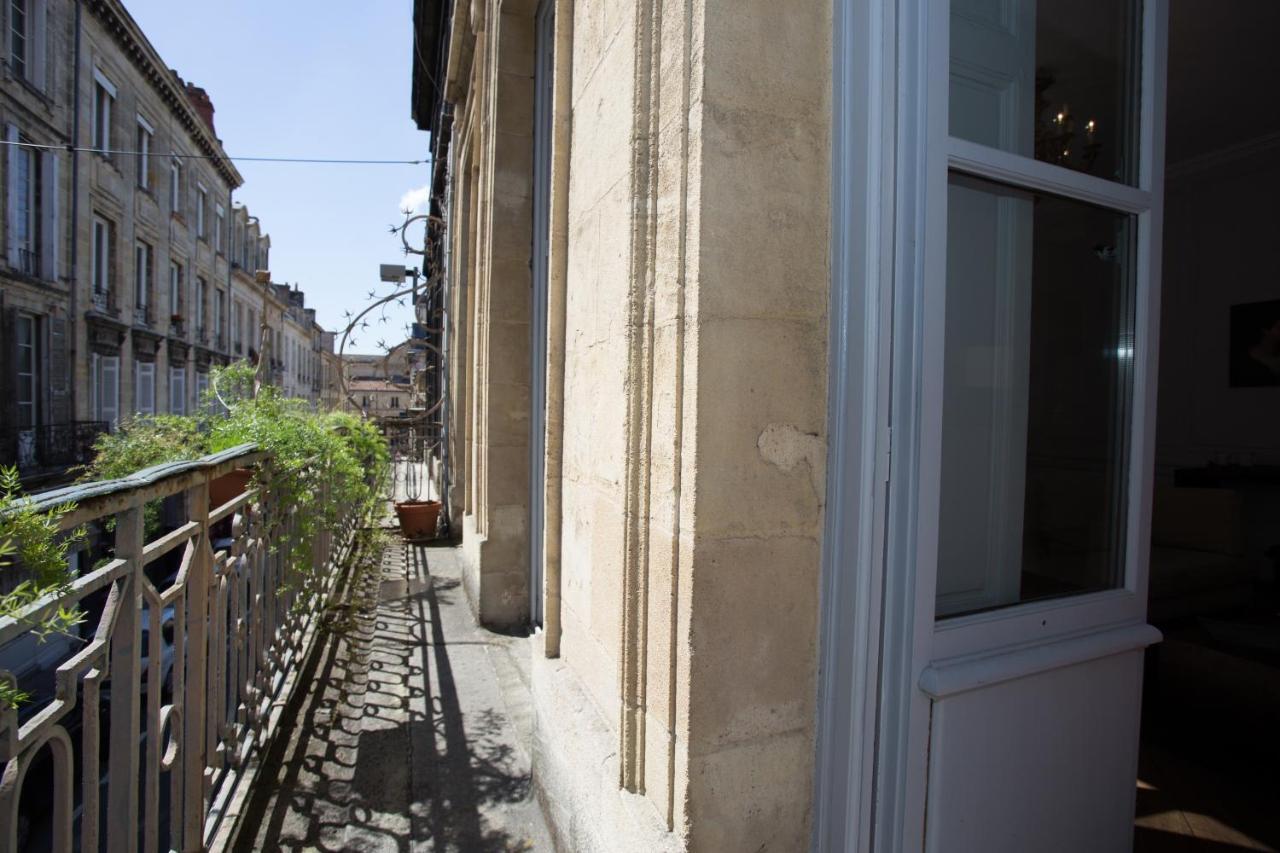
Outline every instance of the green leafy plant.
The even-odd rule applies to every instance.
[[[255,472],[255,483],[271,495],[266,521],[273,547],[287,547],[292,568],[305,574],[310,570],[311,547],[320,531],[334,528],[348,512],[365,518],[377,505],[390,460],[385,441],[374,425],[348,414],[315,412],[306,401],[283,396],[278,388],[268,385],[254,391],[254,367],[245,361],[214,370],[200,415],[140,417],[123,423],[116,433],[101,437],[95,447],[95,459],[86,467],[85,476],[91,479],[122,477],[152,465],[200,457],[251,442],[270,456]],[[148,538],[153,536],[152,521],[158,529],[158,505],[155,516],[147,515]]]
[[[17,468],[0,468],[0,571],[9,590],[0,597],[0,616],[21,620],[29,607],[44,596],[65,594],[74,578],[67,556],[72,544],[85,536],[84,527],[64,533],[61,528],[63,518],[74,509],[74,504],[66,503],[40,512],[24,497]],[[59,607],[42,619],[31,621],[31,629],[42,641],[53,633],[69,633],[85,618],[77,608]],[[10,680],[4,678],[0,683],[0,704],[13,708],[30,698]],[[20,576],[14,584],[11,579],[14,574]]]

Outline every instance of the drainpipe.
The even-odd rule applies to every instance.
[[[79,205],[80,119],[80,76],[82,0],[76,0],[74,19],[74,45],[71,64],[73,103],[72,108],[71,153],[71,202],[70,209],[69,284],[68,353],[68,360],[72,374],[68,379],[72,423],[78,419],[78,384],[75,380],[74,367],[78,351],[78,289],[79,285],[78,266]]]

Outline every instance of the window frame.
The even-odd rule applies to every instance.
[[[153,266],[154,247],[144,240],[138,239],[135,243],[135,252],[134,256],[135,268],[134,281],[135,287],[134,292],[135,308],[149,314],[149,310],[152,306]]]
[[[169,307],[171,316],[178,316],[182,314],[183,302],[182,298],[183,264],[171,258],[169,266]]]
[[[17,338],[14,345],[18,351],[18,357],[14,372],[17,386],[15,400],[18,416],[18,429],[33,429],[42,423],[41,387],[42,363],[41,324],[39,316],[20,310],[15,319]],[[31,371],[23,371],[22,366],[22,351],[25,347],[30,351],[31,363]],[[29,388],[29,400],[23,398],[23,379],[26,375]],[[25,324],[29,331],[27,343],[23,344],[20,329]],[[29,409],[29,422],[25,422],[22,415],[24,406]]]
[[[92,218],[91,233],[91,292],[95,295],[101,295],[110,300],[114,289],[113,263],[114,259],[114,222],[94,213]]]
[[[151,415],[156,414],[156,366],[154,362],[146,362],[139,360],[135,360],[134,376],[135,380],[134,393],[134,410],[136,414]],[[148,389],[149,405],[145,407],[142,405],[144,382]]]
[[[207,236],[206,209],[208,201],[208,188],[201,182],[197,180],[196,211],[195,210],[196,229],[196,235],[198,239],[207,241]]]
[[[99,68],[95,67],[93,72],[95,85],[91,113],[91,146],[95,153],[107,160],[111,160],[112,113],[114,109],[114,103],[118,95],[118,89]]]
[[[154,127],[139,113],[136,117],[136,154],[138,170],[137,179],[137,184],[139,188],[147,192],[151,192],[153,182],[151,178],[152,152],[155,133]]]
[[[214,223],[213,246],[215,252],[219,254],[224,254],[224,234],[226,219],[225,209],[221,203],[215,202],[214,207]]]
[[[1163,80],[1165,60],[1163,2],[1141,2],[1140,75],[1136,83],[1142,95],[1137,120],[1139,180],[1133,187],[949,135],[950,0],[929,0],[929,45],[923,57],[929,107],[925,115],[925,191],[927,202],[923,283],[924,312],[919,366],[921,387],[929,390],[918,403],[921,435],[921,476],[916,486],[919,590],[928,590],[932,656],[935,660],[960,657],[1059,635],[1095,629],[1103,625],[1141,620],[1145,617],[1146,579],[1145,567],[1149,544],[1141,534],[1150,529],[1150,471],[1153,464],[1155,364],[1159,319],[1159,259],[1163,176],[1163,144],[1153,129],[1163,126],[1163,99],[1156,96],[1154,81]],[[1137,345],[1132,366],[1132,414],[1128,426],[1127,493],[1123,582],[1115,589],[1016,604],[994,610],[936,619],[933,610],[937,580],[937,547],[944,355],[942,342],[945,322],[948,176],[953,172],[1033,192],[1045,193],[1136,217],[1134,283]]]

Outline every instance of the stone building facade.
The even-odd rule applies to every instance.
[[[435,247],[450,295],[452,516],[462,531],[466,590],[482,621],[495,627],[534,622],[535,782],[564,850],[801,850],[809,843],[814,762],[819,571],[824,494],[828,286],[829,4],[803,0],[779,17],[770,3],[605,3],[481,0],[416,4],[419,44],[433,46],[415,66],[416,117],[437,144],[436,212],[446,224]]]
[[[0,162],[6,190],[3,229],[5,261],[0,268],[0,327],[3,346],[0,391],[19,402],[0,414],[0,461],[49,477],[81,460],[95,431],[136,413],[192,412],[200,403],[213,367],[257,355],[264,320],[271,328],[274,342],[272,379],[290,394],[320,400],[320,329],[298,290],[258,282],[258,271],[269,269],[270,240],[258,219],[232,197],[243,181],[216,136],[213,104],[207,92],[171,71],[121,3],[104,0],[79,4],[65,0],[19,0],[4,5],[6,63],[0,101],[6,146]]]
[[[1121,851],[1133,849],[1145,649],[1160,640],[1147,606],[1156,585],[1157,441],[1162,268],[1203,262],[1195,249],[1163,257],[1166,96],[1180,90],[1183,115],[1252,116],[1258,76],[1206,88],[1201,35],[1221,27],[1223,54],[1268,16],[1196,4],[949,0],[637,0],[416,0],[413,117],[431,135],[433,178],[427,264],[448,341],[448,510],[462,537],[464,591],[484,624],[532,627],[533,783],[561,849],[580,851]],[[1183,120],[1184,139],[1219,147],[1214,162],[1274,150],[1274,116],[1270,124],[1204,143],[1205,120]],[[1225,359],[1220,351],[1213,399],[1225,408]],[[1232,227],[1264,229],[1265,216],[1240,213]],[[1191,157],[1171,177],[1208,167]],[[1189,359],[1184,335],[1166,353]],[[1249,61],[1271,55],[1260,38]]]

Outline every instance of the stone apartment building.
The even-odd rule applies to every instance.
[[[270,239],[258,219],[232,197],[242,180],[217,136],[209,94],[168,67],[121,3],[102,0],[77,4],[63,0],[22,0],[4,5],[6,61],[0,103],[7,143],[2,162],[6,199],[4,220],[5,262],[0,270],[0,310],[4,347],[0,389],[20,402],[0,415],[0,462],[21,462],[24,469],[49,474],[80,460],[96,431],[135,413],[190,412],[201,402],[213,367],[257,355],[262,321],[272,329],[272,379],[289,394],[319,401],[321,331],[299,290],[258,282],[258,270],[269,270]]]
[[[1182,110],[1182,149],[1203,152],[1169,175],[1243,174],[1245,159],[1274,152],[1278,121],[1252,109],[1266,75],[1210,56],[1269,63],[1277,19],[1270,4],[926,0],[638,0],[414,0],[413,117],[429,137],[434,168],[428,260],[448,341],[450,516],[462,535],[463,587],[481,622],[495,627],[532,626],[533,784],[561,849],[580,851],[1125,851],[1133,848],[1139,748],[1145,650],[1161,637],[1148,622],[1148,593],[1162,581],[1150,541],[1161,497],[1155,464],[1166,101]],[[1165,355],[1206,362],[1203,394],[1235,425],[1270,423],[1262,394],[1228,393],[1224,350],[1189,352],[1185,331]],[[1188,240],[1169,241],[1181,300],[1203,264],[1219,273],[1254,248],[1236,239],[1206,261]],[[1274,219],[1241,199],[1231,226],[1259,235]],[[1275,338],[1274,302],[1250,333]],[[1226,307],[1199,327],[1226,334]],[[1223,286],[1209,273],[1199,305]],[[1255,447],[1278,453],[1274,430]]]

